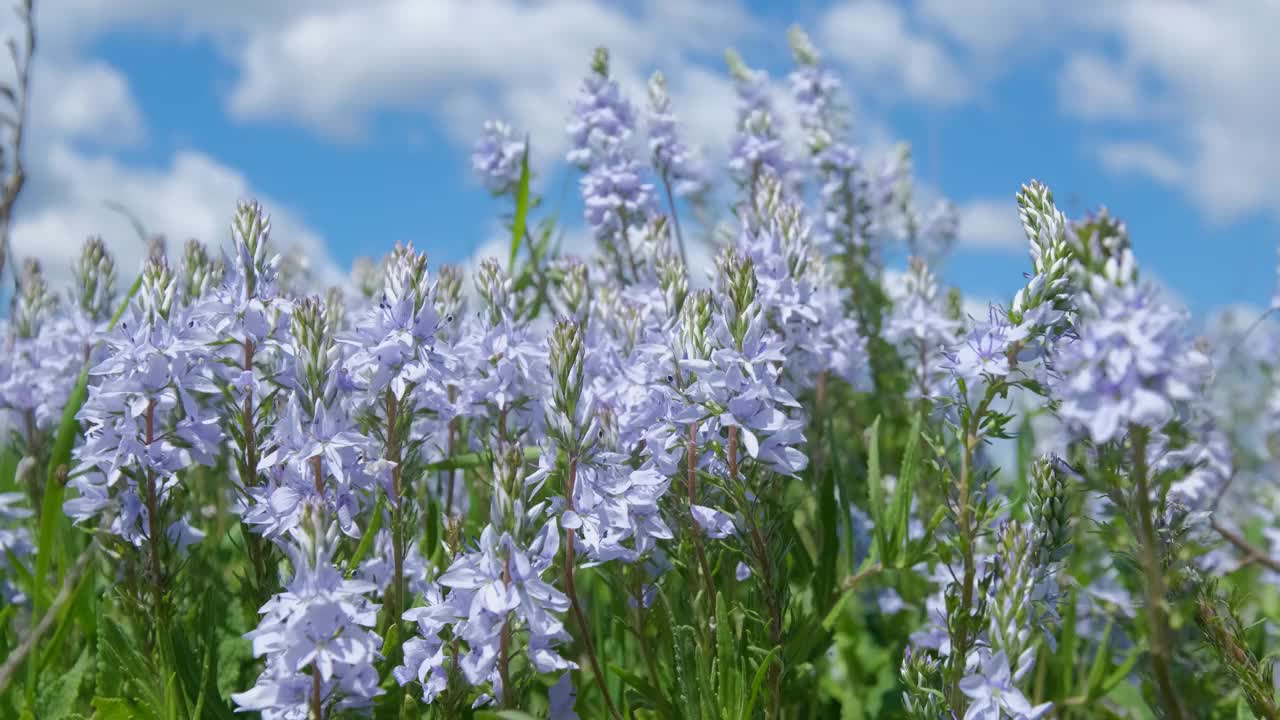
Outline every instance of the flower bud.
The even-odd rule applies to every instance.
[[[182,294],[183,305],[190,305],[222,281],[224,266],[212,259],[204,245],[196,239],[189,239],[185,246],[181,270],[182,274],[180,283]]]
[[[511,278],[495,258],[485,258],[481,262],[474,278],[487,315],[491,323],[496,325],[513,313],[513,286]]]
[[[77,286],[73,292],[73,301],[87,316],[96,321],[103,321],[113,313],[116,296],[116,270],[114,260],[100,237],[90,237],[85,242],[75,268]]]
[[[275,281],[277,259],[268,259],[268,253],[270,230],[270,218],[257,201],[244,201],[238,204],[236,214],[232,224],[232,235],[237,273],[243,278],[247,296],[251,298],[258,296],[263,287]]]
[[[57,297],[51,293],[39,261],[33,258],[26,258],[23,262],[18,291],[13,298],[11,309],[12,326],[14,334],[21,338],[30,338],[38,334],[41,325],[57,305]]]

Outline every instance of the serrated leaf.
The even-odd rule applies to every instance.
[[[136,720],[138,716],[133,706],[123,698],[107,697],[94,697],[92,704],[96,711],[94,716],[95,720]]]
[[[48,686],[41,689],[36,700],[36,717],[51,720],[61,720],[70,714],[76,703],[85,676],[91,665],[91,655],[89,649],[85,647],[71,669],[62,674],[53,676],[54,678]]]

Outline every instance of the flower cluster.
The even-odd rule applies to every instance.
[[[1268,483],[1276,468],[1280,390],[1253,393],[1248,429],[1217,398],[1208,351],[1190,337],[1188,319],[1141,274],[1125,226],[1105,212],[1069,221],[1043,183],[1029,182],[1010,205],[1028,235],[1029,269],[1017,294],[974,310],[940,279],[958,227],[954,206],[919,202],[908,147],[876,159],[854,144],[842,83],[804,32],[792,30],[788,96],[731,51],[727,58],[738,101],[721,186],[684,137],[662,74],[652,75],[642,111],[599,49],[574,101],[566,128],[594,253],[584,259],[560,253],[561,231],[530,183],[530,139],[500,121],[484,124],[470,161],[483,186],[510,209],[511,255],[462,267],[435,264],[410,243],[358,264],[340,287],[314,287],[302,260],[278,254],[266,210],[250,200],[236,206],[227,249],[151,242],[136,285],[125,295],[105,241],[91,237],[73,267],[75,292],[55,294],[38,262],[23,265],[0,334],[0,598],[0,642],[16,659],[0,668],[0,716],[88,715],[225,717],[235,710],[281,720],[498,714],[546,717],[816,717],[881,714],[925,720],[1025,720],[1105,709],[1109,716],[1275,716],[1266,632],[1250,630],[1273,603],[1253,603],[1242,613],[1216,589],[1215,572],[1259,587],[1280,580],[1279,564],[1252,541],[1280,537]],[[1260,385],[1280,378],[1274,338],[1244,359]],[[1229,515],[1220,510],[1238,476],[1258,501]],[[794,118],[805,147],[786,148],[781,119]],[[72,687],[97,662],[94,696]],[[1189,618],[1205,639],[1192,647]],[[3,692],[21,676],[27,692]]]

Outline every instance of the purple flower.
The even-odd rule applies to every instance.
[[[1099,280],[1095,293],[1081,297],[1082,315],[1076,340],[1061,342],[1053,365],[1058,378],[1054,384],[1054,394],[1061,398],[1061,418],[1100,444],[1119,437],[1130,424],[1158,429],[1176,416],[1179,405],[1197,399],[1207,379],[1209,361],[1186,334],[1186,318],[1159,299],[1154,286],[1135,284],[1117,286]]]
[[[960,681],[959,688],[971,701],[963,720],[1035,720],[1046,715],[1052,707],[1052,703],[1045,703],[1033,707],[1024,695],[1013,685],[1008,661],[1003,653],[984,653],[981,662],[981,672],[967,676]]]
[[[262,711],[265,717],[291,718],[311,707],[313,674],[319,674],[322,704],[335,707],[367,707],[374,697],[385,692],[378,685],[378,675],[373,663],[380,658],[382,639],[369,629],[375,627],[378,607],[364,596],[375,589],[371,583],[346,579],[331,563],[336,538],[333,529],[316,528],[317,538],[310,538],[301,532],[294,532],[295,543],[284,546],[294,566],[294,577],[283,592],[273,597],[259,611],[264,615],[257,628],[245,636],[252,641],[254,656],[267,658],[266,668],[252,689],[230,696],[240,709]]]
[[[584,81],[574,102],[573,111],[567,126],[571,147],[567,155],[568,162],[583,169],[597,164],[601,158],[617,155],[629,140],[635,128],[635,112],[629,101],[624,97],[618,84],[610,75],[608,52],[599,47],[593,56],[592,69]]]
[[[472,157],[472,167],[487,189],[496,195],[512,191],[519,182],[522,171],[522,162],[527,150],[526,142],[513,136],[512,130],[507,124],[500,121],[486,121],[483,126],[483,131],[473,150]]]
[[[661,73],[655,73],[648,84],[650,102],[648,123],[649,129],[649,147],[654,169],[667,181],[673,184],[673,192],[678,196],[696,195],[706,189],[708,182],[704,170],[679,136],[677,130],[677,120],[670,108],[670,98],[667,93],[665,82]]]

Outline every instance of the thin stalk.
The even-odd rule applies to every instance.
[[[690,423],[688,430],[687,471],[686,485],[688,501],[690,506],[691,535],[700,569],[706,586],[709,607],[715,608],[715,587],[711,570],[707,560],[699,528],[693,516],[693,507],[696,503],[697,491],[697,439],[698,423]]]
[[[240,427],[244,445],[243,465],[241,469],[241,480],[246,488],[255,486],[258,480],[259,446],[254,415],[256,411],[252,383],[244,389],[245,395],[240,408]],[[270,550],[262,536],[242,523],[245,547],[253,572],[258,605],[270,594],[271,569],[268,557]],[[256,352],[256,348],[252,340],[246,338],[242,344],[242,371],[249,373],[253,372]]]
[[[616,720],[623,720],[610,696],[603,672],[599,663],[587,620],[583,612],[576,592],[574,530],[565,529],[566,551],[565,579],[566,591],[571,604],[571,610],[579,627],[593,674],[611,716]],[[574,490],[576,478],[577,457],[570,457],[566,482],[566,497],[569,510],[574,511]]]
[[[163,574],[160,555],[162,538],[158,513],[159,504],[154,471],[148,467],[145,471],[146,496],[145,501],[148,513],[149,571],[151,581],[150,585],[153,617],[157,620],[156,632],[158,640],[164,636],[164,614],[162,606],[163,598],[162,580]],[[155,439],[155,400],[151,398],[148,402],[145,417],[145,430],[147,446],[150,448]]]
[[[1156,682],[1157,695],[1169,720],[1181,720],[1185,715],[1172,677],[1171,664],[1171,645],[1168,625],[1163,606],[1165,593],[1164,579],[1153,520],[1153,512],[1147,475],[1148,471],[1146,458],[1147,429],[1136,425],[1130,431],[1133,459],[1134,492],[1138,515],[1138,526],[1141,557],[1146,578],[1145,588],[1153,672]]]
[[[324,720],[324,716],[321,693],[321,677],[317,665],[313,663],[311,670],[312,685],[310,701],[311,707],[311,714],[315,720]]]
[[[446,517],[452,517],[455,488],[455,481],[457,473],[455,468],[444,471],[448,473],[446,487],[445,512]],[[459,428],[459,417],[455,417],[450,420],[448,428],[448,459],[453,458],[458,440]],[[449,387],[450,402],[456,402],[458,391],[456,387]]]
[[[387,419],[387,449],[388,459],[393,463],[391,471],[392,480],[391,527],[393,559],[393,582],[391,595],[392,605],[390,616],[396,622],[400,613],[405,607],[404,554],[405,546],[403,515],[403,496],[400,440],[398,431],[399,409],[398,399],[392,391],[388,388],[385,399]]]
[[[664,171],[662,174],[662,181],[668,203],[680,254],[681,259],[687,269],[688,263],[686,248],[683,236],[668,172]]]
[[[511,627],[509,615],[504,619],[500,639],[500,650],[498,662],[498,668],[502,686],[502,706],[506,708],[512,707],[511,701],[512,697],[509,672],[511,636]],[[511,582],[510,554],[509,551],[505,559],[502,577],[505,586],[509,587]]]
[[[977,529],[974,525],[971,506],[972,474],[973,458],[980,438],[978,433],[982,419],[1001,384],[996,383],[989,387],[977,409],[971,413],[965,427],[959,477],[957,523],[963,567],[959,627],[953,640],[950,694],[950,703],[956,715],[963,715],[968,702],[966,697],[959,688],[972,638],[969,633],[976,580],[976,562],[974,552]]]
[[[768,546],[756,522],[750,508],[746,508],[744,514],[748,521],[751,543],[761,570],[761,582],[763,586],[766,604],[770,617],[769,633],[771,642],[776,646],[781,647],[783,626],[782,609],[779,605]],[[781,693],[782,657],[779,661],[770,664],[767,676],[771,701],[769,718],[779,718],[781,713]],[[738,478],[738,427],[730,426],[727,430],[726,458],[731,482]]]

